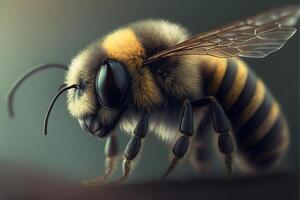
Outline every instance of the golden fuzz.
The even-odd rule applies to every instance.
[[[143,59],[145,56],[145,51],[142,46],[142,45],[135,34],[131,29],[125,28],[127,29],[121,29],[114,32],[105,37],[102,43],[102,46],[110,59],[114,59],[124,63],[132,78],[132,84],[131,88],[133,92],[133,96],[136,106],[140,108],[145,109],[149,108],[158,104],[161,102],[161,95],[159,89],[156,85],[152,76],[147,69],[142,69]]]
[[[149,109],[160,104],[162,100],[161,94],[159,89],[155,83],[155,82],[148,69],[145,68],[140,70],[137,73],[133,74],[132,80],[132,86],[131,86],[133,93],[133,97],[135,101],[137,107],[141,109]]]
[[[142,45],[136,36],[134,32],[130,29],[126,28],[127,29],[121,29],[114,32],[106,36],[102,42],[102,45],[105,50],[107,54],[108,58],[117,60],[123,63],[127,66],[129,71],[139,68],[143,63],[143,59],[145,55],[145,51],[142,46]]]

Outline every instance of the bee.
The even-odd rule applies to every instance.
[[[44,134],[47,134],[48,121],[52,108],[60,95],[67,92],[67,104],[69,112],[79,123],[82,129],[93,137],[106,139],[105,152],[106,169],[104,175],[86,182],[88,184],[100,184],[107,181],[114,171],[118,162],[119,149],[116,131],[118,126],[122,132],[129,133],[131,137],[124,151],[122,166],[123,173],[119,181],[125,180],[131,173],[136,162],[140,156],[144,140],[150,132],[170,145],[172,157],[169,166],[161,178],[168,177],[181,160],[189,154],[196,169],[201,170],[207,160],[206,154],[208,146],[205,140],[207,134],[212,133],[216,139],[216,146],[225,164],[225,169],[230,177],[236,154],[248,170],[259,171],[270,169],[277,165],[288,148],[289,140],[288,126],[279,105],[262,80],[238,57],[255,58],[263,58],[275,51],[279,50],[296,31],[292,26],[296,24],[300,9],[295,6],[286,6],[267,11],[246,19],[229,24],[208,32],[198,34],[191,37],[186,29],[177,24],[162,20],[147,20],[135,22],[117,30],[94,42],[75,57],[69,66],[58,64],[45,64],[32,69],[14,84],[8,96],[9,115],[14,116],[13,104],[14,94],[24,80],[39,71],[50,68],[59,68],[67,71],[65,81],[49,106],[44,123]]]

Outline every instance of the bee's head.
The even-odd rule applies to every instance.
[[[67,98],[68,109],[71,115],[77,119],[78,119],[81,126],[85,131],[97,136],[102,137],[107,135],[115,125],[116,122],[126,105],[125,103],[128,99],[129,78],[128,73],[125,68],[124,64],[118,61],[110,59],[106,56],[101,46],[95,46],[98,44],[94,44],[84,51],[73,60],[67,74],[65,84],[68,85],[78,85],[73,89],[68,91]]]
[[[65,84],[69,86],[76,85],[77,87],[68,91],[67,100],[68,108],[72,116],[78,119],[81,126],[84,130],[100,137],[107,135],[118,121],[122,113],[128,106],[132,106],[138,109],[142,110],[158,104],[160,100],[160,93],[150,75],[150,71],[146,68],[142,67],[145,55],[144,50],[131,29],[121,29],[113,33],[94,43],[74,58],[67,73]],[[150,91],[152,95],[148,95]]]

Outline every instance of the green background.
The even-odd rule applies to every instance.
[[[103,170],[103,154],[104,142],[88,136],[82,132],[77,122],[71,118],[66,109],[65,98],[61,98],[56,105],[50,120],[48,137],[42,136],[42,123],[45,112],[51,99],[64,79],[63,71],[53,69],[43,72],[29,80],[22,86],[16,96],[15,106],[17,117],[13,119],[9,119],[6,107],[5,97],[12,83],[27,70],[39,63],[52,62],[68,64],[73,57],[88,44],[105,34],[123,25],[139,19],[154,18],[164,18],[182,24],[194,34],[256,13],[275,6],[287,4],[297,4],[297,0],[284,1],[274,0],[240,1],[195,0],[175,1],[151,0],[146,1],[134,0],[129,1],[93,0],[82,1],[68,0],[51,0],[46,1],[30,0],[0,0],[0,163],[8,163],[21,167],[27,167],[43,171],[59,177],[64,177],[77,181],[99,175]],[[282,50],[276,52],[264,59],[246,59],[250,66],[259,76],[263,78],[281,104],[290,124],[291,136],[291,143],[289,151],[281,168],[290,171],[298,171],[299,108],[299,32],[294,37],[290,39]],[[132,176],[131,180],[148,180],[159,176],[167,166],[169,149],[159,140],[150,136],[146,142],[142,158]],[[193,171],[187,163],[180,166],[174,176],[180,178],[194,175]],[[128,140],[128,136],[121,134],[121,151]],[[214,174],[221,174],[221,170],[214,170]],[[220,163],[216,163],[215,169],[219,168]]]

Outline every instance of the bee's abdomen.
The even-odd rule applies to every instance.
[[[228,59],[225,64],[221,64],[217,65],[208,82],[209,86],[207,90],[208,95],[215,96],[224,108],[227,115],[231,122],[233,131],[235,135],[236,140],[239,151],[243,156],[249,165],[257,169],[267,169],[273,166],[286,151],[288,144],[288,130],[286,122],[278,104],[267,89],[262,80],[258,79],[254,73],[248,69],[246,65],[241,60],[235,59]]]

